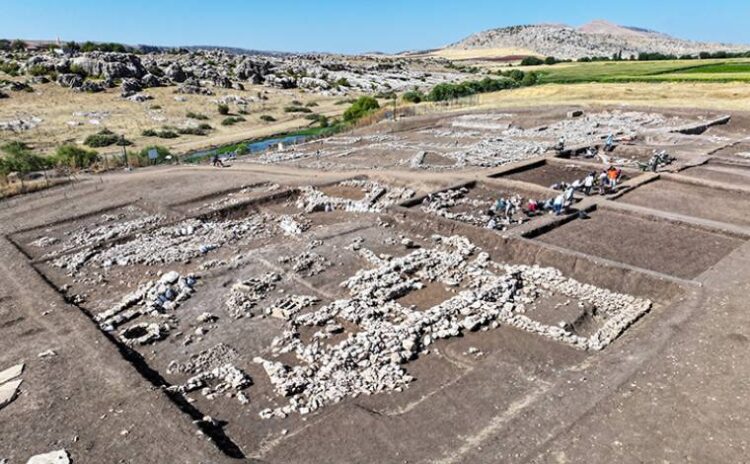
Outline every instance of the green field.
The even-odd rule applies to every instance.
[[[573,63],[562,63],[550,66],[541,66],[530,68],[540,73],[542,83],[618,82],[737,82],[750,82],[750,59],[740,59],[677,60],[655,61],[631,61],[609,62]]]

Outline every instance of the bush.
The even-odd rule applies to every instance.
[[[305,104],[306,107],[317,107],[319,103],[312,101]]]
[[[29,67],[26,71],[27,74],[33,76],[42,76],[46,75],[51,71],[46,68],[46,67],[40,65],[36,65]]]
[[[186,117],[191,119],[202,120],[206,120],[210,119],[206,115],[199,113],[195,113],[191,111],[186,113]]]
[[[545,64],[543,60],[537,57],[533,56],[527,56],[520,62],[521,66],[532,66]]]
[[[368,96],[361,96],[344,112],[343,119],[348,122],[353,122],[373,111],[380,108],[379,104],[375,98]]]
[[[177,132],[182,135],[196,135],[203,136],[208,135],[208,131],[214,129],[208,124],[204,123],[196,127],[192,127],[180,128]]]
[[[544,64],[549,65],[553,65],[558,63],[559,62],[555,57],[551,56],[544,58]]]
[[[145,129],[147,130],[143,130],[141,134],[145,137],[156,137],[158,132],[153,129]]]
[[[245,121],[245,118],[237,116],[232,116],[224,119],[221,123],[224,126],[231,126],[239,122]]]
[[[538,82],[538,77],[537,73],[531,72],[527,73],[526,73],[521,83],[522,86],[532,86],[537,84]]]
[[[76,64],[72,64],[70,67],[70,72],[74,74],[76,74],[84,78],[85,78],[89,75],[88,74],[81,66]]]
[[[296,106],[301,106],[304,104],[301,101],[297,100],[292,100],[291,103],[291,105]]]
[[[284,112],[291,113],[312,113],[311,109],[306,107],[293,105],[294,106],[290,106],[284,107]]]
[[[59,147],[58,148],[55,155],[55,160],[58,165],[64,165],[72,168],[81,169],[85,169],[90,167],[100,159],[100,158],[97,152],[93,150],[89,150],[70,144],[66,144]]]
[[[12,76],[17,76],[20,68],[20,66],[18,63],[10,61],[0,63],[0,71],[1,71]]]
[[[52,160],[34,153],[24,143],[18,142],[9,142],[2,146],[0,150],[4,152],[4,156],[0,157],[0,175],[6,176],[12,172],[17,172],[22,175],[24,175],[30,172],[48,169],[52,166]]]
[[[422,92],[415,90],[404,93],[402,97],[404,101],[412,103],[419,103],[425,100],[425,96]]]
[[[346,78],[343,77],[336,80],[334,84],[337,86],[346,87],[350,87],[350,83],[349,82]]]
[[[266,122],[276,122],[276,118],[270,115],[261,115],[260,118],[261,121]]]
[[[115,134],[111,131],[107,129],[103,129],[95,134],[90,135],[85,139],[84,144],[90,147],[94,148],[107,147],[115,144],[122,145],[130,145],[133,143]]]
[[[226,104],[218,104],[217,109],[218,113],[222,115],[228,115],[229,113],[229,106]]]
[[[167,139],[171,139],[178,138],[179,134],[176,132],[170,129],[163,129],[156,134],[160,138]]]

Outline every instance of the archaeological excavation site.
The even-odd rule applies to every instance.
[[[732,372],[748,368],[750,259],[750,115],[740,112],[613,106],[552,106],[440,112],[388,120],[331,136],[236,158],[225,167],[179,164],[108,173],[0,202],[0,336],[0,462],[11,464],[53,451],[71,462],[299,463],[734,462],[750,445],[744,416],[749,404]],[[709,436],[717,448],[708,458],[701,442]]]

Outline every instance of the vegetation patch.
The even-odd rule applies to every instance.
[[[123,146],[132,145],[132,143],[123,137],[119,136],[111,131],[105,128],[95,134],[90,135],[85,139],[84,144],[90,147],[95,148],[106,147],[117,144]]]
[[[226,126],[231,126],[239,122],[245,121],[245,118],[240,116],[231,116],[222,120],[221,125]]]

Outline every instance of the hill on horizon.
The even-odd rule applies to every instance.
[[[574,27],[562,24],[519,25],[492,29],[476,33],[460,41],[434,52],[436,55],[461,57],[475,55],[480,57],[525,56],[531,55],[546,56],[553,56],[559,59],[574,59],[597,56],[611,56],[620,52],[624,58],[641,53],[659,53],[667,55],[696,55],[701,52],[715,52],[719,51],[740,52],[750,51],[750,45],[701,42],[676,38],[666,34],[644,28],[620,25],[604,20],[595,20],[579,27]]]

